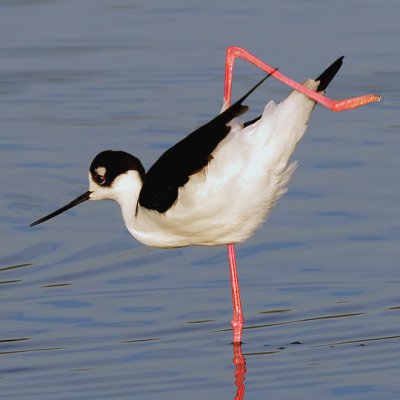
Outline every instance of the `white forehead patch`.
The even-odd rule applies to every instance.
[[[97,167],[95,170],[97,174],[101,176],[105,176],[106,172],[106,168],[104,167]]]

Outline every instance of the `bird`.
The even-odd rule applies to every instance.
[[[296,147],[306,131],[313,109],[342,65],[344,57],[340,57],[315,79],[308,79],[279,104],[269,100],[260,116],[245,122],[240,118],[249,108],[243,103],[268,77],[278,75],[277,68],[268,68],[269,73],[233,104],[229,105],[229,97],[226,80],[224,105],[220,113],[164,152],[146,172],[138,157],[121,150],[105,150],[96,155],[90,165],[88,176],[90,185],[87,191],[61,208],[34,222],[29,226],[38,225],[88,200],[113,200],[119,204],[126,227],[132,236],[144,244],[152,247],[169,248],[192,246],[214,246],[227,245],[231,276],[233,307],[233,344],[241,344],[244,319],[241,304],[234,249],[233,245],[247,240],[267,218],[276,202],[285,192],[297,165],[290,159]],[[360,101],[351,108],[378,100],[378,96]]]

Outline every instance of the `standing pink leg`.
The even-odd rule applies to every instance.
[[[230,277],[232,293],[233,317],[231,323],[233,331],[233,345],[241,345],[242,332],[244,320],[241,303],[240,292],[236,263],[236,258],[234,244],[228,244],[228,256],[230,273]],[[233,65],[234,59],[230,60],[228,53],[231,47],[227,49],[227,53],[225,71],[224,98],[224,102],[226,106],[229,106],[231,102],[231,90],[233,74]]]
[[[242,310],[240,294],[240,289],[238,279],[236,263],[236,258],[235,253],[234,244],[228,244],[228,256],[230,271],[230,277],[232,293],[233,313],[233,317],[231,323],[233,331],[233,344],[240,344],[241,342],[244,319]]]
[[[226,49],[225,79],[224,98],[229,105],[231,94],[231,90],[233,74],[234,64],[235,59],[240,57],[252,63],[263,70],[290,87],[306,95],[320,104],[333,111],[337,112],[356,108],[372,102],[378,102],[381,100],[381,96],[370,94],[362,96],[340,100],[334,100],[307,88],[301,84],[287,77],[269,65],[262,61],[243,48],[232,46]]]

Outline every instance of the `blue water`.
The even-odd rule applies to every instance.
[[[230,399],[234,398],[261,399],[398,399],[400,366],[399,223],[399,152],[400,58],[398,50],[400,4],[396,1],[338,1],[224,2],[93,0],[78,2],[63,0],[0,0],[0,210],[0,392],[3,399]],[[136,154],[148,168],[164,149],[219,112],[222,99],[225,47],[241,45],[299,81],[316,76],[340,55],[346,55],[344,66],[329,89],[329,97],[341,98],[374,92],[384,96],[383,102],[339,115],[317,106],[307,134],[295,153],[300,165],[287,193],[276,206],[267,223],[246,243],[237,247],[240,280],[246,321],[241,356],[233,364],[234,350],[230,343],[231,300],[225,248],[150,249],[132,239],[125,229],[117,206],[109,201],[84,204],[43,225],[29,229],[28,224],[87,190],[87,169],[94,155],[105,148],[122,149]],[[290,91],[272,78],[247,101],[256,116],[268,99],[280,100]],[[240,60],[235,71],[234,97],[240,96],[264,74]]]

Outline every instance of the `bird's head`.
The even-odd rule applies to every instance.
[[[114,200],[121,204],[125,201],[132,201],[132,198],[137,197],[144,180],[145,171],[140,161],[131,154],[121,151],[106,150],[98,154],[93,160],[90,166],[88,175],[89,179],[89,190],[59,209],[29,225],[32,226],[40,224],[54,217],[87,200],[102,200],[109,199]]]

